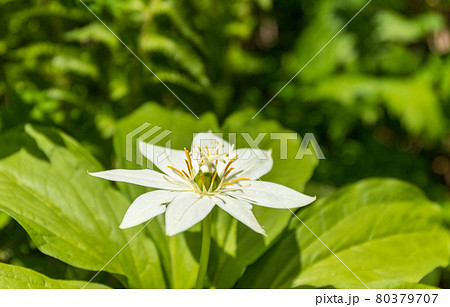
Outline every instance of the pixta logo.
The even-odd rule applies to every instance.
[[[172,133],[172,131],[163,129],[161,127],[154,125],[153,126],[149,123],[144,123],[126,135],[126,160],[137,164],[144,167],[144,160],[142,152],[140,149],[141,143],[147,143],[156,144],[161,141]],[[162,152],[157,152],[147,153],[145,154],[150,154],[157,155],[154,159],[158,161],[161,161],[166,158],[169,153],[170,156],[171,145],[171,141],[169,138],[163,146],[166,149]],[[153,165],[148,159],[146,168],[152,169]]]
[[[228,133],[226,137],[224,134],[216,134],[222,138],[228,139],[231,144],[236,144],[238,138],[242,138],[244,144],[242,147],[248,148],[257,156],[260,154],[259,149],[263,149],[261,145],[269,140],[271,147],[275,155],[272,157],[282,160],[288,159],[288,155],[290,153],[295,152],[295,160],[303,159],[306,156],[314,156],[318,159],[326,159],[320,146],[313,133],[306,133],[302,139],[297,133],[291,133],[281,132],[279,133],[259,133],[253,137],[248,133]],[[261,154],[261,159],[267,158],[262,155]],[[245,159],[246,154],[240,158]],[[301,140],[300,146],[298,140]],[[249,152],[247,156],[251,156]],[[289,157],[292,158],[292,153]]]
[[[318,159],[326,159],[313,133],[306,133],[302,138],[296,133],[289,133],[281,132],[279,133],[260,133],[251,135],[250,133],[228,133],[225,135],[222,133],[214,133],[219,137],[227,139],[230,144],[241,144],[241,148],[247,148],[248,152],[240,152],[240,160],[246,160],[254,155],[262,160],[268,158],[260,149],[272,149],[272,158],[283,160],[290,158],[298,160],[302,159],[306,156],[314,156]],[[126,135],[126,160],[147,168],[152,169],[154,165],[149,161],[156,161],[161,162],[169,157],[171,153],[171,140],[169,139],[163,144],[159,144],[173,132],[149,123],[144,123]],[[144,155],[152,158],[147,160],[146,166],[144,160]],[[158,144],[158,147],[146,146],[146,144]],[[268,142],[270,148],[266,147]],[[197,144],[199,147],[203,144]],[[194,138],[195,134],[191,137]],[[231,150],[226,148],[227,151]]]

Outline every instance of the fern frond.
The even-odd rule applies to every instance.
[[[56,1],[51,1],[49,2],[44,2],[41,4],[24,9],[19,10],[14,13],[13,14],[10,19],[10,29],[18,29],[28,22],[32,19],[38,17],[47,17],[51,16],[55,17],[59,17],[70,20],[78,21],[86,19],[87,15],[85,11],[83,11],[81,7],[76,7],[70,8],[63,6],[60,2]]]
[[[186,75],[181,74],[177,71],[171,70],[158,70],[158,74],[157,74],[160,79],[166,83],[176,84],[177,85],[185,88],[191,91],[199,93],[204,92],[204,88],[197,83],[184,76]]]
[[[119,41],[101,24],[97,22],[94,22],[82,27],[74,29],[65,33],[64,37],[66,41],[73,42],[78,42],[84,44],[92,42],[96,42],[103,43],[113,48],[117,47]]]
[[[170,19],[180,35],[188,41],[195,45],[198,49],[205,53],[207,53],[206,47],[200,35],[199,35],[194,31],[189,23],[188,23],[174,6],[174,4],[169,2],[163,2],[158,5],[155,9],[154,15],[165,15]]]
[[[27,70],[36,70],[49,74],[73,73],[85,77],[97,78],[98,74],[98,67],[92,62],[91,57],[88,53],[80,53],[79,49],[72,47],[62,46],[58,44],[47,42],[39,42],[18,49],[11,53],[12,57],[17,60],[21,60],[23,64],[23,68]]]
[[[183,68],[188,73],[202,86],[209,86],[209,80],[206,74],[206,71],[204,63],[190,47],[179,43],[167,37],[153,34],[148,34],[141,38],[140,46],[142,50],[150,54],[158,53],[163,55],[172,61],[175,62],[176,66]]]

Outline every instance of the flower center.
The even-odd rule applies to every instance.
[[[201,169],[193,179],[195,183],[202,192],[210,192],[215,191],[219,187],[221,182],[221,178],[218,176],[216,170],[214,173],[210,172],[203,172]]]
[[[212,144],[212,148],[210,148],[206,145],[202,147],[198,145],[194,145],[193,148],[200,156],[198,162],[201,171],[206,172],[214,173],[219,162],[226,163],[225,158],[229,156],[228,152],[222,152],[224,147],[223,144],[219,144],[218,142],[214,141]]]
[[[215,146],[212,152],[210,150],[206,145],[202,151],[201,147],[197,146],[200,157],[198,164],[199,168],[196,173],[193,166],[190,152],[185,147],[184,150],[186,155],[185,164],[186,162],[187,171],[170,166],[166,166],[171,169],[185,182],[187,181],[193,189],[194,192],[202,194],[213,194],[220,193],[224,186],[234,186],[234,189],[238,190],[244,187],[239,185],[235,186],[236,182],[251,180],[248,178],[238,178],[229,180],[233,177],[230,173],[235,169],[231,166],[238,156],[238,155],[227,161],[222,157],[228,157],[229,153],[219,153],[219,147]],[[218,162],[226,164],[220,176],[217,171]],[[231,187],[227,187],[228,192]]]

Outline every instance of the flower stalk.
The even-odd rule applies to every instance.
[[[206,276],[208,265],[210,252],[211,238],[211,226],[212,214],[210,214],[202,221],[202,242],[200,258],[199,267],[196,284],[196,289],[200,289],[204,288],[204,284]]]

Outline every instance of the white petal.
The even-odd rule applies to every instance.
[[[235,161],[233,161],[231,165],[235,170],[233,170],[228,178],[228,180],[234,179],[240,177],[248,178],[253,180],[259,178],[267,173],[272,169],[273,165],[273,160],[271,156],[271,150],[266,150],[247,148],[243,148],[241,149],[237,149],[235,154],[239,155],[238,156]]]
[[[230,148],[231,148],[229,143],[211,132],[208,132],[204,133],[198,133],[194,136],[192,144],[192,149],[194,149],[194,145],[202,147],[208,146],[209,149],[211,149],[215,146],[220,145],[218,146],[223,145],[222,149],[226,151],[224,152],[229,152]]]
[[[228,194],[235,197],[246,200],[254,204],[266,207],[284,209],[301,207],[309,204],[314,201],[317,197],[311,197],[279,184],[268,182],[258,180],[258,181],[245,182],[245,184],[249,183],[250,187],[246,187],[239,191],[231,192]]]
[[[185,170],[187,173],[187,168],[185,160],[187,158],[185,154],[184,150],[179,150],[162,147],[153,145],[149,143],[141,142],[140,145],[140,150],[143,155],[148,159],[158,168],[163,172],[171,176],[178,177],[177,173],[167,166],[171,166],[179,170]]]
[[[136,198],[127,211],[120,226],[123,229],[132,227],[138,225],[151,219],[156,216],[161,214],[165,212],[166,208],[166,203],[170,203],[175,197],[179,192],[175,192],[160,190],[157,191],[154,191],[143,194]]]
[[[238,220],[256,232],[261,234],[266,235],[265,231],[258,222],[254,215],[252,211],[252,207],[247,201],[235,199],[231,197],[224,197],[223,200],[216,201],[216,204],[225,211]]]
[[[220,137],[216,135],[211,132],[205,133],[197,133],[194,137],[191,148],[193,155],[192,157],[194,161],[198,162],[200,158],[198,151],[198,147],[201,147],[203,151],[207,146],[209,153],[215,153],[216,149],[218,149],[217,154],[228,153],[231,149],[231,145]]]
[[[188,192],[181,192],[168,206],[165,217],[166,225],[166,233],[168,236],[172,236],[190,228],[205,218],[210,213],[214,206],[214,204],[210,197],[200,195],[196,193]]]
[[[179,190],[184,187],[179,186],[167,181],[161,173],[151,170],[146,169],[142,170],[136,170],[116,169],[113,170],[104,171],[93,173],[89,173],[89,175],[109,180],[121,182],[125,182],[139,185],[149,187],[163,189],[175,190]]]

